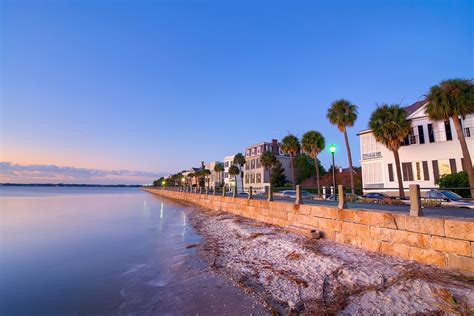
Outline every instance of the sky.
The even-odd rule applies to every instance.
[[[345,98],[359,106],[359,116],[349,135],[355,165],[359,165],[360,153],[357,132],[366,128],[372,111],[381,103],[396,103],[407,106],[423,98],[431,86],[446,78],[474,78],[474,1],[198,1],[131,1],[2,0],[0,7],[1,169],[0,182],[147,183],[160,176],[197,166],[203,161],[222,161],[224,156],[244,151],[247,146],[275,138],[280,140],[290,132],[300,137],[308,130],[318,130],[325,136],[327,144],[336,143],[336,165],[347,166],[343,135],[325,119],[327,109],[336,99]],[[330,154],[326,151],[319,155],[324,166],[330,166]]]

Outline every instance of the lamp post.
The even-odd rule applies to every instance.
[[[162,182],[162,186],[164,189],[166,185],[166,181],[164,179]]]
[[[335,171],[335,160],[334,156],[336,151],[336,146],[333,144],[331,144],[329,148],[330,151],[332,156],[332,169],[333,187],[333,194],[336,194],[336,189],[335,191],[336,186]]]

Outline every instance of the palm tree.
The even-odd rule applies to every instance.
[[[242,168],[245,164],[246,162],[245,158],[242,153],[237,153],[234,157],[233,163],[239,167],[240,175],[241,175],[241,179],[242,191],[244,187],[243,182],[243,173]]]
[[[221,163],[216,163],[214,167],[214,171],[218,174],[218,182],[221,183],[221,174],[224,170],[224,165]]]
[[[233,165],[229,167],[229,175],[234,176],[235,187],[236,185],[237,187],[237,175],[241,174],[240,173],[240,169],[235,165]]]
[[[349,101],[344,99],[340,99],[333,102],[327,113],[327,117],[330,123],[337,126],[338,130],[344,134],[345,141],[348,157],[349,168],[351,185],[351,191],[353,195],[355,193],[354,182],[353,169],[351,152],[347,134],[347,127],[352,127],[357,118],[358,111],[357,110],[357,106]]]
[[[383,104],[376,109],[372,114],[369,123],[369,125],[376,140],[386,146],[394,155],[396,169],[397,173],[399,192],[401,198],[405,198],[399,155],[398,151],[403,141],[409,133],[411,128],[410,122],[406,118],[406,111],[398,105],[391,105]]]
[[[464,166],[469,180],[471,196],[474,197],[474,173],[472,161],[461,125],[460,115],[463,119],[466,115],[474,113],[474,85],[473,80],[453,79],[444,81],[438,85],[432,86],[427,97],[429,102],[427,106],[426,111],[430,119],[435,120],[448,120],[452,118],[458,139],[460,143],[464,161]]]
[[[294,168],[294,157],[299,153],[300,149],[300,145],[299,141],[297,137],[291,134],[289,134],[282,139],[281,150],[286,154],[290,155],[290,164],[292,176],[293,187],[295,190],[296,186]]]
[[[209,186],[211,171],[208,169],[203,169],[201,172],[201,173],[204,178],[206,184],[207,181],[207,188],[209,191]]]
[[[325,147],[325,141],[324,136],[320,133],[316,131],[307,131],[303,136],[301,142],[303,151],[307,153],[307,154],[314,159],[316,173],[317,191],[319,196],[321,195],[320,188],[320,181],[319,166],[318,155]]]
[[[270,186],[271,184],[271,170],[275,164],[277,160],[275,154],[271,151],[266,151],[261,155],[260,160],[260,161],[263,167],[268,168],[269,178]]]

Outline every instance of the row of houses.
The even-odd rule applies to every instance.
[[[423,100],[406,107],[407,118],[411,124],[411,133],[404,141],[399,151],[402,170],[403,185],[406,189],[411,184],[418,184],[425,189],[437,187],[436,182],[441,176],[466,170],[462,154],[461,147],[452,120],[442,121],[431,121],[426,112],[427,101]],[[362,169],[362,180],[365,191],[374,190],[390,193],[396,193],[398,181],[393,153],[388,150],[384,145],[376,141],[371,130],[365,130],[358,133],[360,144],[360,162]],[[461,119],[463,132],[466,138],[471,157],[474,161],[474,115],[470,114]]]
[[[245,149],[244,154],[246,162],[243,168],[243,179],[241,174],[236,177],[229,175],[229,169],[234,163],[234,159],[235,155],[229,155],[224,157],[223,161],[216,161],[210,162],[198,168],[194,168],[181,172],[185,178],[191,173],[201,170],[203,167],[211,171],[211,173],[208,178],[210,188],[214,188],[224,184],[229,189],[237,185],[238,191],[242,191],[242,183],[243,185],[243,190],[247,191],[251,187],[257,191],[264,191],[266,186],[270,185],[270,169],[261,165],[260,159],[262,154],[267,151],[272,151],[275,155],[277,160],[281,163],[288,181],[292,182],[290,167],[290,157],[281,151],[280,144],[275,138],[270,142],[263,142],[249,146]],[[223,164],[224,168],[222,172],[215,171],[215,164]]]
[[[419,101],[405,108],[408,119],[411,123],[411,133],[405,140],[402,147],[399,151],[402,169],[403,185],[407,188],[411,184],[418,184],[425,189],[437,187],[436,180],[443,175],[458,172],[465,169],[462,152],[452,120],[442,121],[431,121],[426,112],[427,101]],[[240,174],[235,180],[229,173],[229,167],[233,165],[234,155],[225,156],[222,162],[216,161],[201,165],[212,172],[209,177],[209,186],[213,188],[223,183],[228,189],[236,185],[239,191],[243,189],[247,191],[250,186],[257,191],[263,191],[270,183],[270,175],[269,170],[261,165],[260,158],[265,151],[272,151],[283,166],[286,178],[292,183],[290,167],[290,157],[282,153],[278,140],[274,139],[270,142],[263,142],[249,146],[245,149],[244,154],[246,162],[243,168],[243,181]],[[360,148],[360,161],[364,193],[374,190],[390,193],[398,193],[396,168],[393,154],[382,144],[376,141],[370,129],[358,133]],[[462,119],[463,129],[471,155],[474,155],[474,115],[471,114]],[[213,167],[220,162],[224,165],[224,171],[216,172]],[[192,168],[182,174],[186,176],[190,173],[200,170],[200,168]]]

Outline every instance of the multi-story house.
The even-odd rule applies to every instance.
[[[292,180],[290,166],[290,157],[282,153],[280,145],[276,139],[273,139],[272,142],[264,142],[247,147],[245,151],[245,155],[246,163],[244,167],[244,190],[248,190],[250,186],[256,191],[260,192],[264,191],[266,186],[269,186],[271,182],[269,168],[263,167],[260,161],[261,155],[266,151],[272,151],[281,163],[285,171],[286,178],[291,182]]]
[[[234,176],[229,175],[229,168],[235,163],[233,163],[235,154],[230,156],[226,156],[224,159],[224,181],[225,187],[229,190],[235,186],[237,185],[237,191],[240,192],[242,191],[242,183],[241,178],[242,180],[241,174],[237,175],[236,179],[234,179]]]
[[[216,172],[214,167],[218,164],[222,164],[221,162],[215,161],[209,163],[205,165],[205,168],[210,170],[211,172],[210,176],[209,177],[209,186],[214,189],[216,186],[220,186],[224,179],[224,172]]]
[[[405,108],[408,119],[411,123],[411,131],[399,151],[403,182],[403,187],[408,188],[410,184],[419,184],[422,190],[437,187],[435,181],[443,175],[454,173],[464,170],[464,160],[452,119],[445,121],[431,121],[425,112],[427,101],[423,100]],[[382,144],[376,141],[370,129],[358,133],[360,142],[362,177],[365,193],[371,189],[379,189],[388,193],[397,194],[398,180],[393,153]],[[463,130],[472,159],[474,159],[474,115],[470,114],[466,118],[461,118]]]

